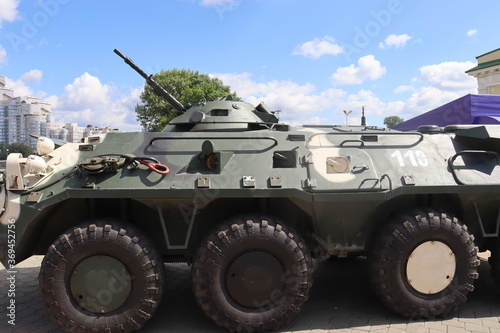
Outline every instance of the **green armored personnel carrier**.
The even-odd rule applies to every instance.
[[[465,302],[478,276],[478,251],[490,250],[493,275],[500,285],[500,166],[500,126],[426,126],[415,132],[400,132],[368,126],[291,126],[283,123],[263,104],[256,106],[227,99],[205,102],[186,108],[129,60],[114,50],[176,108],[184,112],[159,133],[113,133],[91,136],[81,143],[69,143],[56,148],[48,138],[40,138],[36,155],[9,154],[1,188],[0,261],[9,269],[33,254],[45,254],[39,277],[41,297],[54,320],[70,332],[129,332],[139,329],[154,314],[163,296],[164,263],[184,261],[192,266],[193,292],[202,312],[231,333],[274,330],[293,319],[307,299],[312,284],[313,262],[331,257],[368,256],[370,281],[383,304],[404,317],[429,318],[445,315]]]

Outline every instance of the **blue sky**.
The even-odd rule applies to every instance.
[[[176,68],[186,68],[219,77],[246,101],[255,104],[263,101],[273,109],[281,109],[281,122],[297,123],[341,124],[346,120],[342,110],[353,110],[348,122],[357,125],[364,105],[369,125],[382,125],[385,116],[396,115],[408,119],[469,93],[477,93],[477,80],[463,73],[476,65],[476,56],[499,48],[500,1],[358,0],[347,1],[327,0],[154,0],[137,1],[55,0],[0,0],[0,74],[5,75],[9,86],[15,89],[16,95],[32,95],[41,97],[52,103],[56,121],[77,122],[81,127],[86,125],[118,127],[123,130],[141,130],[133,112],[144,83],[143,79],[112,52],[116,47],[149,73]]]

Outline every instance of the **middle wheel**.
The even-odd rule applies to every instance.
[[[312,265],[310,255],[301,237],[289,228],[268,216],[260,217],[253,215],[232,218],[215,229],[200,247],[192,267],[194,293],[198,303],[209,318],[230,331],[243,331],[248,332],[273,330],[287,322],[297,313],[308,297],[312,276]]]

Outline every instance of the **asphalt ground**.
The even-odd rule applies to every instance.
[[[452,313],[441,319],[429,320],[411,320],[399,317],[384,307],[370,290],[366,270],[366,258],[330,259],[320,264],[316,270],[310,296],[299,315],[277,332],[316,333],[365,332],[390,333],[407,332],[416,333],[471,332],[500,333],[500,291],[495,285],[489,272],[489,266],[486,260],[488,254],[484,252],[481,256],[480,276],[475,285],[475,291],[469,295],[468,300],[458,311]],[[190,267],[185,264],[166,264],[166,288],[163,300],[155,315],[139,332],[143,333],[176,332],[225,332],[205,316],[196,303],[191,290]],[[15,326],[9,324],[8,312],[10,280],[9,275],[5,269],[0,270],[0,332],[36,333],[55,332],[64,332],[59,326],[51,321],[38,294],[38,274],[42,256],[33,256],[17,266],[15,289],[16,308],[15,313]]]

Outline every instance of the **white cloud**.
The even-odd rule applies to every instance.
[[[358,65],[357,67],[353,64],[347,67],[338,68],[336,72],[332,76],[333,84],[338,85],[345,85],[358,84],[363,83],[366,79],[374,80],[378,79],[386,73],[386,68],[381,66],[380,62],[372,55],[366,55],[368,56],[361,57],[358,61]]]
[[[35,94],[31,88],[25,85],[25,83],[20,80],[14,81],[10,79],[7,76],[6,81],[6,87],[14,90],[14,96],[34,96]]]
[[[399,86],[394,92],[398,93],[408,91],[412,94],[407,100],[382,101],[374,92],[362,89],[353,93],[349,93],[342,89],[330,88],[319,90],[311,83],[299,84],[290,80],[275,80],[264,82],[255,81],[250,73],[236,73],[214,74],[246,101],[255,105],[263,101],[273,110],[281,109],[280,121],[294,125],[303,124],[343,124],[345,120],[342,110],[354,110],[349,117],[349,124],[359,124],[362,106],[365,107],[368,124],[381,126],[383,117],[397,115],[407,119],[447,103],[468,93],[474,93],[476,88],[475,79],[469,80],[469,76],[463,72],[474,66],[471,62],[458,63],[448,62],[435,65],[425,66],[420,69],[421,76],[408,85]],[[51,103],[55,120],[59,122],[76,122],[80,126],[91,124],[95,126],[106,126],[128,131],[137,131],[141,129],[137,121],[134,108],[140,101],[141,89],[131,89],[121,92],[116,86],[103,83],[96,77],[85,72],[64,88],[64,94],[57,96],[51,96],[45,99]],[[352,74],[359,80],[379,77],[386,71],[371,55],[360,59]],[[42,71],[33,70],[26,73],[17,81],[7,80],[7,86],[16,88],[16,95],[30,95],[34,94],[27,84],[39,82],[42,78]]]
[[[69,84],[64,88],[65,92],[63,96],[68,105],[66,106],[76,109],[80,109],[97,107],[100,108],[104,107],[108,104],[110,96],[112,92],[112,87],[101,83],[97,77],[93,76],[86,72],[82,75],[74,80],[72,84]]]
[[[393,91],[397,94],[409,91],[414,91],[415,89],[416,88],[411,85],[402,85],[398,87]]]
[[[372,92],[367,90],[361,90],[357,93],[349,94],[341,89],[330,88],[319,92],[311,83],[300,85],[290,81],[272,81],[265,83],[253,81],[249,72],[240,74],[215,74],[225,84],[231,86],[243,100],[255,105],[263,101],[272,109],[281,109],[280,121],[293,125],[306,124],[342,124],[346,121],[342,110],[354,110],[349,117],[349,124],[360,124],[361,108],[365,105],[366,116],[374,122],[376,116],[399,114],[405,103],[400,101],[384,103]]]
[[[412,80],[411,85],[401,85],[395,89],[395,93],[410,92],[411,96],[407,99],[403,100],[382,101],[374,92],[362,89],[354,93],[348,93],[344,90],[331,88],[319,91],[310,83],[301,85],[289,80],[283,81],[255,82],[250,73],[232,74],[217,74],[216,76],[235,91],[246,101],[255,105],[263,101],[272,109],[281,109],[280,121],[294,125],[303,124],[342,124],[346,121],[342,110],[354,110],[349,117],[349,124],[360,124],[361,108],[365,107],[368,124],[382,126],[382,121],[385,116],[396,115],[408,119],[433,109],[469,93],[475,93],[476,87],[476,81],[463,72],[475,65],[470,62],[446,62],[435,65],[423,66],[420,70],[421,76]],[[348,67],[350,73],[344,73],[342,69],[337,73],[354,76],[357,81],[362,81],[362,77],[371,78],[368,74],[362,76],[359,72],[374,73],[371,77],[376,78],[382,72],[380,64],[373,65],[376,60],[371,56],[365,59],[361,58],[357,67],[353,66]],[[379,70],[371,71],[367,68],[374,68]]]
[[[470,93],[477,93],[477,83],[476,79],[466,74],[465,71],[475,66],[473,62],[444,62],[439,64],[420,67],[420,78],[411,79],[414,84],[421,83],[425,84],[419,88],[413,88],[413,92],[409,99],[404,104],[399,115],[405,119],[409,119],[438,107]],[[408,91],[405,87],[414,87],[412,86],[401,86],[395,90]]]
[[[375,116],[383,116],[388,114],[390,115],[399,113],[405,103],[400,101],[383,102],[371,91],[362,89],[356,93],[348,95],[345,101],[340,101],[340,109],[351,110],[356,114],[352,116],[356,121],[357,124],[359,124],[358,116],[361,116],[361,110],[363,106],[365,107],[367,119],[373,121]]]
[[[201,2],[200,0],[200,5],[207,6],[207,7],[214,6],[229,5],[234,4],[238,1],[236,0],[202,0]]]
[[[7,53],[5,49],[1,44],[0,47],[0,64],[5,64],[7,61]]]
[[[402,34],[400,35],[390,34],[384,41],[379,44],[379,48],[386,49],[393,47],[398,48],[404,47],[407,41],[409,41],[412,37],[407,34]]]
[[[472,30],[468,30],[467,33],[468,36],[471,37],[475,36],[478,32],[478,30],[476,29],[470,29]]]
[[[36,70],[32,70],[24,74],[23,75],[20,80],[25,83],[38,83],[41,81],[42,77],[43,74],[41,70],[40,70],[34,69]]]
[[[229,12],[236,9],[239,5],[242,0],[200,0],[199,5],[206,7],[212,7],[222,21],[226,12]]]
[[[444,91],[432,86],[427,86],[419,89],[411,95],[411,97],[405,102],[398,115],[407,120],[426,112],[434,109],[463,96],[461,93],[449,91]]]
[[[116,128],[126,131],[136,131],[140,130],[140,126],[135,119],[135,107],[140,101],[141,89],[133,89],[123,94],[119,95],[116,88],[111,85],[101,83],[98,77],[93,76],[88,73],[85,73],[66,86],[64,92],[61,96],[50,96],[47,99],[52,105],[54,115],[57,122],[74,122],[81,126],[85,126],[89,124],[96,126],[106,126]]]
[[[39,83],[43,75],[42,71],[36,69],[30,71],[23,74],[19,80],[13,80],[7,77],[6,80],[6,86],[9,88],[14,90],[14,96],[34,96],[43,97],[46,93],[39,91],[35,93],[33,89],[27,85],[33,83]]]
[[[465,94],[475,92],[477,88],[477,80],[473,77],[465,73],[465,71],[477,65],[474,63],[469,61],[467,62],[445,62],[435,65],[424,66],[419,69],[422,78],[432,86],[442,90],[452,91]]]
[[[420,89],[417,92],[413,93],[406,103],[406,107],[410,110],[424,110],[428,111],[438,106],[446,103],[461,96],[457,93],[451,92],[446,92],[439,89],[435,87],[431,87],[427,86]]]
[[[280,121],[294,125],[301,124],[343,124],[346,118],[341,110],[354,110],[349,117],[349,124],[359,124],[362,106],[365,107],[368,124],[380,125],[384,116],[399,115],[407,119],[437,107],[471,92],[476,88],[474,79],[472,86],[464,70],[474,66],[473,62],[445,63],[421,67],[421,77],[410,85],[397,87],[396,92],[412,91],[411,96],[406,100],[383,101],[372,91],[362,89],[355,93],[348,93],[343,89],[330,88],[318,91],[312,83],[301,84],[288,80],[274,80],[266,82],[255,81],[250,73],[236,73],[214,74],[246,101],[255,105],[263,101],[273,110],[281,109]],[[53,105],[53,111],[57,121],[64,122],[76,122],[81,126],[87,125],[116,127],[122,130],[141,130],[135,118],[135,105],[140,103],[141,89],[131,89],[125,92],[119,92],[116,86],[101,83],[97,77],[85,73],[66,86],[64,94],[47,98]],[[385,73],[385,69],[371,55],[360,59],[353,75],[358,78],[376,78]],[[417,89],[416,83],[425,84]],[[30,77],[29,72],[22,76]]]
[[[343,52],[343,48],[337,44],[336,44],[334,39],[328,36],[321,38],[316,38],[311,41],[306,42],[296,47],[292,54],[295,55],[301,55],[309,58],[316,59],[324,55],[337,55]]]
[[[141,127],[136,119],[135,108],[137,104],[141,103],[140,96],[142,89],[130,89],[126,91],[119,91],[115,86],[101,83],[99,78],[86,73],[75,79],[64,88],[64,92],[61,96],[53,95],[46,97],[46,93],[42,91],[34,91],[29,84],[38,84],[42,80],[43,74],[41,70],[36,69],[25,73],[17,81],[6,77],[6,86],[14,90],[14,96],[36,96],[42,98],[51,104],[54,117],[56,122],[66,123],[67,122],[76,123],[80,126],[85,126],[89,124],[96,126],[105,126],[114,128],[118,128],[123,131],[141,131]]]
[[[264,83],[258,83],[251,80],[251,74],[246,72],[239,74],[214,74],[211,76],[215,76],[222,80],[225,84],[230,86],[238,92],[238,95],[249,97],[262,95],[262,93],[270,90],[273,91],[281,90],[283,92],[287,92],[292,95],[295,94],[309,94],[314,90],[314,86],[308,83],[304,85],[300,85],[289,80],[282,81],[274,80]]]
[[[17,19],[19,13],[18,12],[17,8],[19,4],[20,0],[0,0],[0,29],[2,26],[3,21],[13,22],[16,18]]]
[[[314,117],[313,115],[318,112],[332,107],[332,104],[346,94],[341,89],[328,89],[322,92],[317,93],[314,86],[308,83],[303,85],[298,84],[289,80],[283,81],[275,80],[263,83],[252,81],[250,73],[242,73],[240,74],[212,74],[220,79],[240,96],[244,100],[249,103],[256,105],[263,101],[272,109],[279,109],[283,110],[280,119],[284,121],[298,123],[309,122],[308,120]]]

